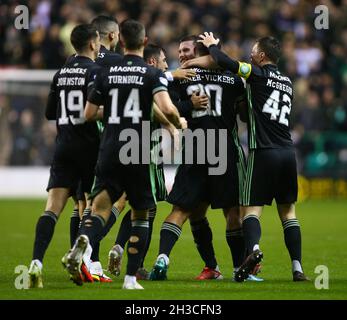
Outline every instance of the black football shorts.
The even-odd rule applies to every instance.
[[[115,160],[116,157],[103,157],[100,152],[96,168],[96,177],[93,189],[91,195],[92,199],[103,190],[107,191],[110,197],[112,203],[118,200],[125,191],[131,207],[137,210],[145,210],[155,207],[156,203],[155,178],[154,165],[144,164],[133,164],[125,165],[120,163]]]
[[[240,192],[242,189],[242,182],[244,165],[241,158],[240,161],[237,155],[233,154],[228,156],[227,168],[224,174],[220,175],[209,175],[209,165],[187,164],[181,164],[177,170],[173,187],[168,197],[168,202],[181,208],[187,210],[192,210],[199,204],[203,202],[210,204],[212,209],[227,208],[238,206],[240,201],[239,196]]]
[[[296,202],[298,193],[297,176],[297,168],[295,152],[294,148],[289,147],[287,148],[265,149],[259,149],[251,150],[247,160],[246,176],[243,185],[242,204],[245,206],[256,206],[271,205],[273,199],[275,199],[277,204],[290,204]]]
[[[89,148],[83,151],[79,150],[75,152],[72,150],[64,149],[60,147],[56,149],[54,155],[50,170],[50,176],[48,184],[47,191],[53,188],[69,188],[71,195],[75,195],[78,191],[81,194],[85,193],[90,193],[94,179],[98,148]]]

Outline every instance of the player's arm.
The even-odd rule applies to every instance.
[[[170,88],[169,93],[172,102],[175,106],[179,112],[180,115],[184,117],[188,117],[190,116],[193,109],[193,104],[191,100],[186,100],[184,101],[180,100],[180,98],[179,94],[174,88]]]
[[[238,98],[235,103],[236,113],[239,114],[240,120],[243,122],[247,122],[248,120],[248,116],[247,101],[245,96],[242,96]]]
[[[178,132],[175,126],[171,123],[160,109],[154,102],[153,104],[153,109],[154,117],[155,121],[156,121],[162,125],[162,127],[166,129],[170,134],[173,137],[177,136]],[[180,120],[181,127],[182,129],[186,129],[187,127],[187,123],[185,119],[181,117]]]
[[[166,78],[167,76],[168,81],[181,80],[189,80],[196,75],[196,72],[194,70],[190,69],[177,69],[173,71],[169,71],[165,72]]]
[[[156,93],[155,93],[153,98],[155,103],[158,107],[172,124],[177,128],[181,128],[180,114],[174,104],[173,104],[167,91],[160,91]]]
[[[170,122],[177,128],[181,128],[180,115],[177,109],[173,103],[169,95],[168,90],[168,81],[163,72],[157,69],[154,69],[154,73],[152,75],[152,93],[154,101]]]
[[[56,80],[56,75],[55,75],[51,84],[50,91],[48,96],[45,114],[47,120],[56,120],[57,108],[58,103],[57,99],[56,88],[55,82],[56,84],[55,78]]]
[[[87,122],[88,121],[93,121],[102,120],[103,118],[103,106],[100,106],[93,103],[89,101],[87,101],[86,106],[84,112],[84,116]]]
[[[169,91],[169,92],[171,100],[178,110],[181,116],[184,117],[190,117],[193,110],[206,109],[208,104],[208,97],[205,95],[198,95],[195,91],[192,95],[190,99],[185,100],[181,100],[178,91],[173,88]]]
[[[182,68],[186,68],[197,67],[208,69],[218,69],[219,67],[217,63],[214,60],[211,55],[207,55],[203,56],[195,58],[188,60],[182,64]]]
[[[103,95],[102,80],[102,76],[101,69],[98,71],[100,72],[96,74],[95,80],[91,81],[88,85],[88,97],[86,105],[84,111],[84,116],[87,122],[88,121],[95,121],[103,119],[103,108],[104,102]]]
[[[248,63],[238,61],[231,58],[220,50],[217,46],[220,40],[214,38],[213,33],[208,33],[206,32],[198,37],[202,39],[197,41],[204,44],[209,50],[211,56],[218,66],[225,70],[229,70],[247,80],[251,75],[254,71],[259,72],[255,67]]]
[[[165,126],[169,126],[167,125],[172,124],[170,122],[165,115],[155,103],[153,103],[153,108],[154,120],[159,123]]]

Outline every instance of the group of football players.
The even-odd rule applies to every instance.
[[[189,219],[195,244],[205,265],[197,280],[216,280],[223,279],[216,259],[212,241],[213,233],[206,216],[208,208],[222,209],[226,220],[226,240],[231,252],[234,281],[262,281],[257,275],[263,255],[259,246],[261,231],[259,219],[264,205],[270,205],[275,198],[283,227],[285,243],[291,258],[293,281],[307,281],[301,263],[301,230],[294,211],[297,197],[297,178],[295,152],[290,134],[290,116],[293,93],[291,80],[278,70],[277,65],[280,55],[280,43],[272,37],[259,38],[253,46],[250,63],[240,62],[225,55],[220,48],[220,41],[211,33],[187,36],[181,39],[178,50],[178,56],[181,68],[169,72],[164,48],[148,42],[144,26],[136,20],[125,20],[119,25],[112,17],[98,16],[91,23],[76,26],[71,33],[71,42],[76,52],[54,76],[49,93],[46,112],[47,120],[56,120],[57,130],[56,147],[51,166],[46,207],[37,223],[32,261],[29,270],[31,288],[42,287],[42,262],[54,232],[55,225],[69,198],[74,198],[75,206],[70,223],[70,249],[61,260],[74,283],[81,285],[85,282],[112,282],[104,273],[99,258],[100,241],[108,233],[128,202],[131,208],[124,216],[114,245],[109,252],[108,271],[119,277],[124,250],[128,258],[123,289],[144,289],[137,280],[166,280],[169,261],[169,256],[181,233],[183,224]],[[204,149],[199,143],[185,144],[193,156],[193,161],[182,158],[171,192],[167,195],[165,185],[163,164],[154,159],[162,157],[160,133],[148,143],[142,139],[146,122],[153,133],[164,129],[175,139],[180,131],[202,132]],[[149,248],[158,201],[166,201],[172,204],[172,210],[162,223],[158,256],[151,271],[147,272],[144,267],[144,260]],[[237,116],[247,124],[249,141],[247,162],[238,138]],[[138,162],[124,161],[124,150],[133,144],[129,129],[137,134]],[[217,174],[210,174],[217,167],[206,154],[207,148],[212,148],[215,155],[223,155],[226,169]],[[125,55],[114,52],[119,41]],[[207,138],[211,132],[215,133],[213,143]]]

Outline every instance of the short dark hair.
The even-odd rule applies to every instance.
[[[188,41],[193,41],[194,43],[195,44],[196,44],[198,39],[199,39],[199,37],[195,35],[187,35],[189,36],[185,36],[180,39],[179,42],[180,43]]]
[[[120,24],[120,33],[124,42],[124,44],[127,49],[134,50],[140,49],[143,44],[143,41],[145,37],[145,29],[144,25],[139,22],[135,20],[129,19],[127,19]]]
[[[196,49],[198,56],[205,56],[210,54],[209,51],[209,49],[204,45],[200,42],[197,42],[196,45]],[[220,41],[217,45],[218,48],[221,49],[221,43]]]
[[[112,25],[116,24],[118,27],[118,23],[116,19],[110,16],[100,15],[99,15],[92,20],[91,24],[97,29],[101,36],[102,35],[106,35],[110,32],[111,32]]]
[[[93,26],[90,24],[82,24],[77,26],[72,30],[70,38],[71,43],[77,53],[82,51],[86,49],[90,41],[97,38],[97,29]]]
[[[270,36],[266,36],[266,37],[259,38],[256,42],[257,43],[260,50],[265,53],[265,54],[269,59],[270,60],[276,64],[277,64],[280,58],[281,54],[281,47],[279,41],[275,38]]]
[[[152,57],[159,58],[161,52],[163,51],[165,55],[165,50],[161,47],[155,44],[147,44],[144,50],[144,60],[147,61]]]

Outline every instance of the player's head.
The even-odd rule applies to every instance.
[[[281,49],[279,41],[273,37],[267,36],[258,39],[254,45],[252,49],[251,56],[251,62],[256,65],[261,66],[265,64],[270,63],[277,65],[281,54]]]
[[[159,46],[154,44],[149,44],[145,47],[144,52],[144,60],[145,60],[147,64],[151,65],[165,72],[168,68],[168,63],[167,65],[165,50]]]
[[[82,24],[77,26],[72,30],[70,38],[71,43],[78,55],[85,54],[91,55],[95,59],[98,55],[100,48],[100,37],[98,32],[96,28],[90,24]]]
[[[147,38],[145,34],[145,29],[144,25],[137,21],[131,19],[127,19],[120,24],[120,42],[123,47],[128,50],[139,50],[144,48],[147,43]]]
[[[194,35],[190,35],[182,38],[179,43],[179,47],[178,54],[180,64],[182,64],[186,61],[192,59],[196,57],[196,46],[198,38],[198,37]]]
[[[98,31],[100,35],[101,43],[102,43],[109,46],[110,50],[114,50],[118,42],[119,38],[119,29],[118,24],[115,18],[107,16],[101,15],[93,19],[91,23]]]

